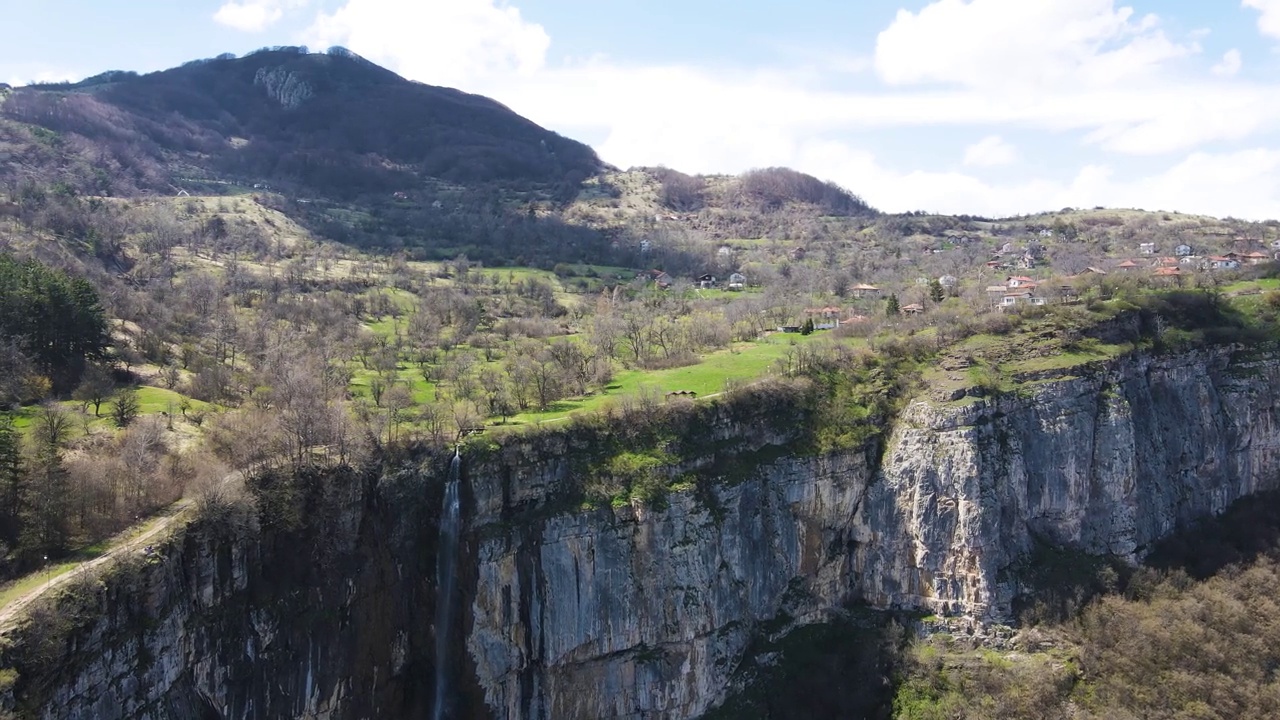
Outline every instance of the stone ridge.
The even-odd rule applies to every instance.
[[[1135,354],[1023,387],[1016,393],[955,403],[920,400],[906,407],[883,444],[818,455],[794,450],[799,437],[743,412],[714,411],[698,439],[706,452],[689,451],[667,470],[677,489],[662,502],[584,506],[579,490],[591,466],[571,431],[510,440],[472,458],[465,467],[465,530],[459,580],[469,612],[453,655],[463,686],[457,704],[465,716],[526,720],[557,718],[693,718],[722,701],[753,638],[830,618],[852,604],[995,623],[1008,621],[1020,592],[1019,567],[1042,544],[1135,561],[1179,525],[1223,510],[1239,498],[1280,485],[1280,355],[1265,350],[1219,347],[1172,355]],[[433,656],[434,557],[444,467],[438,457],[365,478],[348,472],[304,480],[303,528],[262,528],[234,540],[194,526],[152,561],[123,568],[78,601],[66,597],[50,616],[75,619],[56,644],[39,644],[38,632],[13,633],[0,657],[19,677],[0,702],[23,718],[76,718],[263,717],[340,719],[421,717],[429,706]],[[714,482],[716,466],[736,458],[732,480]]]

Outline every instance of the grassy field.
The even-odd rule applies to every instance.
[[[1237,282],[1223,287],[1222,292],[1229,294],[1235,294],[1248,293],[1253,291],[1266,292],[1280,289],[1280,279],[1274,278],[1264,278],[1261,279]]]
[[[410,388],[414,401],[418,403],[427,403],[435,401],[435,390],[432,384],[426,381],[419,370],[415,366],[406,365],[397,370],[397,376],[400,382]],[[353,375],[350,387],[354,396],[371,399],[369,387],[372,379],[377,376],[377,372],[373,370],[365,370],[361,368],[356,370]]]
[[[1107,344],[1090,340],[1070,348],[1063,347],[1060,339],[1051,332],[1035,332],[1035,325],[1013,334],[1005,336],[982,334],[969,337],[947,350],[943,358],[923,373],[924,384],[938,395],[945,396],[951,391],[984,385],[1002,392],[1014,392],[1020,387],[1014,376],[1037,372],[1066,371],[1092,362],[1114,358],[1134,350],[1132,344]],[[972,402],[973,398],[967,397],[953,402],[961,404]]]
[[[389,315],[372,322],[366,323],[365,326],[376,335],[384,338],[391,339],[397,337],[397,331],[403,333],[410,319],[409,315],[403,315],[396,319]]]
[[[189,404],[189,410],[204,411],[214,408],[209,403],[189,398],[171,390],[150,386],[138,386],[137,397],[139,404],[139,415],[146,416],[168,412],[181,413],[180,407],[185,399]],[[111,416],[114,401],[109,399],[102,404],[100,416],[94,417],[91,405],[87,414],[81,412],[82,403],[75,401],[62,401],[54,403],[73,418],[72,429],[72,437],[83,435],[85,431],[100,428],[115,428]],[[24,406],[14,413],[15,426],[21,429],[28,428],[39,410],[39,406]]]
[[[662,395],[668,392],[691,391],[702,397],[722,392],[728,380],[749,380],[766,375],[777,360],[783,357],[792,345],[812,342],[827,335],[816,333],[810,336],[773,334],[760,341],[748,343],[735,343],[733,348],[706,355],[698,364],[663,370],[628,370],[618,373],[605,392],[588,397],[559,401],[545,412],[528,412],[516,416],[509,422],[517,424],[537,423],[561,419],[574,412],[595,410],[610,402],[648,390]]]

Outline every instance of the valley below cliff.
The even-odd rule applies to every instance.
[[[685,403],[465,442],[455,628],[443,643],[453,679],[443,713],[450,718],[695,718],[714,711],[775,662],[787,637],[816,628],[852,628],[853,639],[931,615],[999,629],[1032,597],[1024,574],[1034,553],[1049,547],[1136,564],[1162,538],[1249,495],[1280,486],[1280,355],[1269,349],[1224,345],[1160,354],[1143,351],[1023,378],[1016,392],[966,394],[948,401],[921,392],[857,442],[833,448],[811,442],[809,410],[787,393],[748,388],[714,402]],[[429,718],[434,696],[439,523],[451,452],[419,449],[370,468],[266,473],[250,481],[256,505],[203,516],[148,552],[77,583],[5,635],[6,708],[22,718]],[[857,713],[884,714],[891,690],[871,648],[864,678],[846,677],[840,692],[861,697]],[[662,489],[644,497],[611,490],[611,482]]]

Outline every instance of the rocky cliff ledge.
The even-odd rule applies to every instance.
[[[853,604],[1004,621],[1020,592],[1019,569],[1039,543],[1134,559],[1179,524],[1221,510],[1239,497],[1280,484],[1279,356],[1235,347],[1164,356],[1140,355],[1073,369],[1070,375],[1025,379],[1019,392],[996,397],[910,404],[887,435],[853,449],[816,453],[785,414],[743,406],[690,411],[692,427],[672,427],[660,465],[637,465],[631,446],[601,452],[594,439],[567,431],[502,442],[468,458],[462,591],[469,609],[453,660],[463,677],[453,716],[511,718],[690,718],[704,713],[722,699],[754,636],[825,619]],[[55,643],[36,644],[32,629],[13,633],[3,659],[19,672],[10,700],[25,716],[47,718],[423,717],[432,663],[434,541],[442,478],[439,461],[373,478],[312,483],[295,528],[264,527],[232,541],[194,528],[172,542],[159,560],[141,561],[105,583]],[[602,502],[586,490],[623,455],[671,490],[642,503],[621,496]]]
[[[864,450],[816,457],[784,456],[759,466],[747,481],[712,486],[709,499],[677,494],[663,510],[632,509],[562,514],[482,542],[469,644],[486,699],[499,718],[696,717],[720,698],[753,630],[780,617],[804,623],[850,603],[1006,621],[1019,590],[1017,569],[1039,542],[1136,560],[1147,546],[1187,520],[1223,510],[1234,500],[1280,482],[1280,436],[1276,423],[1280,384],[1280,361],[1271,355],[1223,349],[1165,357],[1138,356],[1079,370],[1079,376],[1031,380],[1019,394],[943,405],[912,403],[895,427],[879,463]]]

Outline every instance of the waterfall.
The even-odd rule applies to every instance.
[[[461,459],[459,450],[455,450],[455,455],[452,460],[443,500],[436,568],[437,580],[437,597],[435,619],[435,675],[432,720],[444,720],[449,679],[447,657],[452,616],[461,519],[459,491]]]

